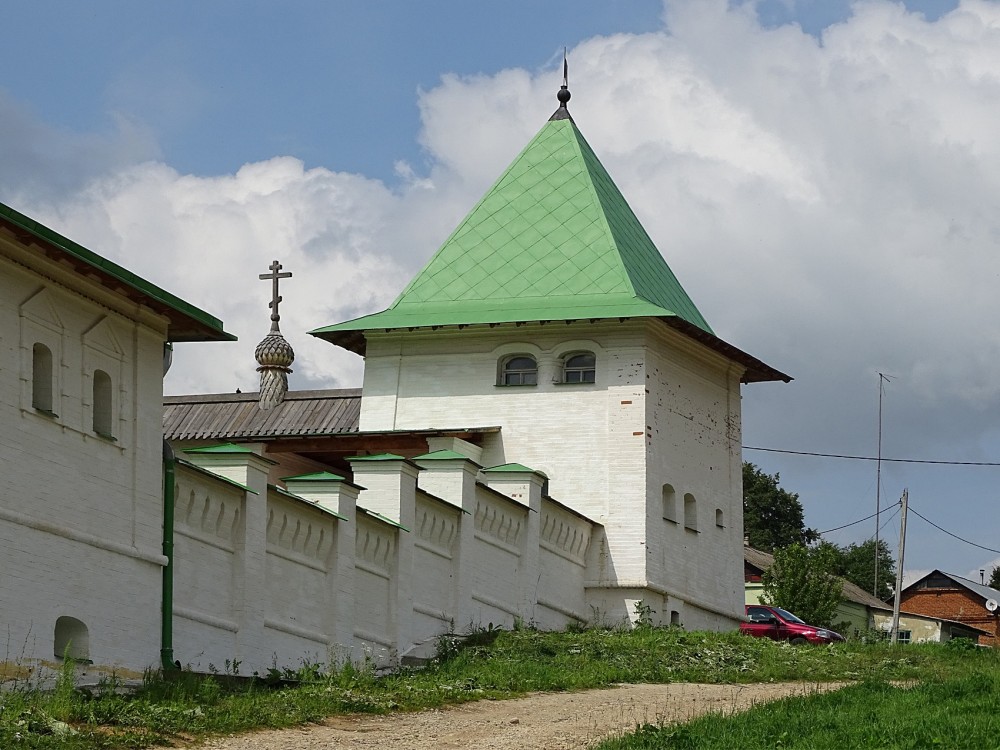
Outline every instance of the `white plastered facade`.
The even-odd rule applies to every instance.
[[[69,269],[25,249],[6,237],[0,239],[0,570],[0,634],[5,640],[4,670],[10,672],[55,663],[67,652],[81,661],[122,674],[156,661],[159,641],[162,524],[161,451],[162,368],[166,321]],[[49,361],[44,408],[38,408],[37,344],[45,347]],[[95,377],[104,381],[95,389]]]
[[[485,439],[481,461],[486,467],[515,461],[547,475],[551,496],[604,527],[601,538],[593,540],[588,551],[587,601],[596,621],[619,622],[644,610],[655,622],[695,628],[729,628],[742,612],[742,509],[740,433],[740,380],[743,368],[651,318],[620,321],[577,321],[368,333],[360,428],[364,431],[501,426],[500,432]],[[538,363],[537,386],[498,386],[499,363],[512,354],[530,354]],[[561,383],[563,357],[585,351],[596,356],[595,383]],[[664,507],[669,494],[677,506],[672,511]]]

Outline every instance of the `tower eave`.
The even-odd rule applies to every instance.
[[[677,316],[662,311],[657,315],[622,315],[590,317],[586,315],[572,318],[540,318],[528,320],[511,320],[499,322],[457,323],[376,326],[363,324],[364,318],[351,322],[309,332],[310,334],[361,356],[366,356],[367,342],[366,333],[404,331],[426,331],[444,328],[458,329],[469,327],[481,328],[508,325],[540,324],[558,322],[617,320],[622,321],[634,318],[654,319],[744,368],[740,381],[746,384],[761,382],[790,382],[793,378],[716,336]],[[377,315],[367,317],[374,319]],[[355,327],[352,323],[360,324]]]

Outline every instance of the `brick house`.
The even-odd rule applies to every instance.
[[[990,635],[981,635],[978,642],[982,645],[995,646],[1000,635],[1000,608],[996,605],[1000,600],[1000,591],[968,579],[938,570],[934,570],[902,590],[900,602],[901,607],[910,612],[948,619],[967,624],[985,631]]]

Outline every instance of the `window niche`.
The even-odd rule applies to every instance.
[[[724,517],[724,513],[721,508],[717,508],[715,512],[715,523],[717,527],[721,528],[725,528]]]
[[[684,495],[684,528],[693,531],[698,531],[697,516],[697,509],[695,497],[692,494],[688,493]]]
[[[33,409],[36,413],[55,418],[61,409],[63,345],[64,329],[58,310],[59,301],[50,289],[42,288],[21,304],[18,311],[21,349],[21,404],[24,409]]]
[[[537,385],[538,364],[533,356],[525,354],[518,354],[504,357],[500,362],[498,377],[498,385],[505,386],[532,386]]]
[[[92,381],[92,430],[101,437],[114,440],[113,427],[113,384],[110,376],[102,370],[94,370]]]
[[[566,355],[562,361],[562,383],[591,384],[595,383],[596,375],[596,356],[591,352],[577,352]]]
[[[677,503],[676,493],[672,485],[664,484],[662,490],[662,516],[664,520],[674,524],[678,524]]]
[[[55,659],[68,659],[76,661],[90,663],[89,648],[89,632],[86,624],[76,618],[68,616],[60,616],[55,622],[53,649]]]
[[[45,345],[41,343],[35,343],[32,348],[31,406],[36,410],[55,417],[53,410],[53,359],[51,350]]]

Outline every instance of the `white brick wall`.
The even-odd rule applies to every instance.
[[[650,329],[651,345],[647,354],[647,444],[648,470],[647,540],[650,581],[670,597],[686,602],[679,621],[687,627],[718,622],[727,612],[738,617],[743,605],[741,451],[739,411],[739,369],[729,367],[722,358],[699,351],[671,330]],[[676,493],[677,523],[662,519],[662,485],[670,484]],[[689,528],[685,514],[685,496],[694,499],[696,529]],[[673,604],[663,603],[662,620],[668,623]],[[721,510],[721,526],[717,524],[717,510]]]
[[[55,620],[63,615],[81,620],[89,628],[89,656],[98,668],[139,671],[158,662],[161,555],[161,425],[163,321],[151,316],[135,321],[114,310],[109,295],[69,271],[53,268],[51,277],[11,261],[19,250],[5,245],[0,250],[0,438],[0,604],[0,632],[9,633],[8,660],[52,660]],[[35,341],[46,343],[53,355],[53,418],[32,409],[32,351]],[[99,367],[112,377],[112,442],[93,432],[93,371]]]
[[[477,465],[463,458],[417,463],[395,460],[368,463],[358,476],[379,489],[361,490],[348,482],[289,480],[294,497],[271,488],[262,494],[242,490],[210,473],[222,469],[231,477],[242,461],[248,488],[258,487],[268,464],[250,453],[225,455],[187,454],[203,468],[180,464],[177,469],[176,566],[174,609],[176,659],[200,671],[238,661],[242,674],[311,661],[372,658],[386,664],[414,649],[423,656],[432,653],[435,636],[493,623],[511,626],[516,619],[555,629],[588,617],[584,586],[592,523],[556,503],[541,498],[542,477],[529,472],[479,475],[494,488],[475,483]],[[356,507],[378,506],[386,512],[391,488],[396,494],[396,512],[407,521],[405,528]],[[262,529],[243,522],[247,507],[266,502],[266,525]],[[413,487],[413,479],[425,479],[446,498]],[[402,550],[409,547],[410,562],[404,569]],[[262,577],[247,574],[263,567]]]
[[[484,441],[483,466],[517,462],[548,474],[551,494],[605,527],[592,555],[587,588],[618,587],[641,589],[668,623],[673,611],[677,622],[722,620],[730,625],[739,614],[742,523],[739,387],[740,368],[656,321],[633,320],[538,324],[478,329],[369,333],[360,429],[373,430],[502,426],[501,433]],[[497,364],[506,354],[529,353],[539,364],[538,386],[497,387]],[[597,361],[595,384],[557,384],[561,355],[580,350],[594,351]],[[662,519],[661,493],[665,482],[676,488],[681,521],[674,525]],[[695,498],[698,531],[685,529],[683,519],[684,495]],[[617,616],[631,615],[624,593],[612,608]],[[716,509],[721,510],[721,526],[716,523]]]

